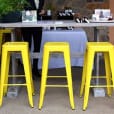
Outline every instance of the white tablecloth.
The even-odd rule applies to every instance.
[[[74,66],[82,66],[83,64],[83,56],[81,57],[73,57],[72,54],[81,53],[83,55],[85,50],[87,39],[87,37],[85,31],[82,29],[76,28],[78,29],[72,30],[53,30],[47,31],[49,30],[44,30],[42,34],[42,40],[41,45],[40,54],[42,54],[43,46],[45,42],[53,42],[57,41],[64,42],[64,41],[69,42],[70,46],[71,58],[71,65]],[[51,56],[49,63],[49,68],[60,68],[64,67],[64,61],[63,56],[61,56],[58,54]],[[40,58],[38,64],[38,68],[41,69],[42,63],[42,58]]]

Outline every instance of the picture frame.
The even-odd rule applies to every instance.
[[[25,11],[22,11],[22,22],[37,22],[37,11],[35,10],[29,10],[31,11],[27,10],[23,10]]]

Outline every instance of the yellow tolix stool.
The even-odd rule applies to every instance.
[[[88,103],[89,93],[90,87],[107,87],[107,93],[110,97],[112,93],[112,87],[114,87],[114,69],[113,71],[114,65],[114,60],[113,62],[114,56],[114,47],[111,43],[107,42],[89,42],[88,41],[87,46],[84,58],[84,64],[83,69],[82,80],[80,92],[80,95],[81,97],[84,91],[84,97],[83,110],[86,110]],[[106,76],[92,76],[92,73],[94,62],[95,53],[103,53],[104,57],[105,64]],[[91,79],[94,78],[106,78],[106,85],[91,85]]]
[[[0,106],[1,106],[3,101],[3,97],[7,92],[7,87],[10,86],[27,86],[28,93],[29,103],[32,108],[33,106],[33,100],[32,95],[34,94],[34,90],[32,77],[31,66],[30,62],[29,53],[28,42],[7,42],[3,44],[2,47],[2,52],[1,67],[1,77],[0,84],[1,82],[0,91]],[[22,84],[18,84],[14,83],[12,84],[10,83],[9,85],[8,80],[8,78],[10,60],[10,54],[14,53],[12,52],[20,52],[22,56],[23,66],[24,64],[24,70],[25,74],[24,74],[26,82]],[[11,77],[22,77],[22,74],[21,76],[19,75],[12,76],[14,75],[10,76]]]
[[[5,33],[11,33],[13,31],[10,29],[0,29],[0,56],[1,54],[1,49],[2,45],[1,47],[2,43],[3,35]]]
[[[72,81],[71,70],[70,55],[70,50],[69,43],[65,42],[48,42],[44,44],[43,57],[42,72],[42,77],[41,81],[40,94],[39,103],[39,107],[37,108],[41,109],[43,105],[43,102],[45,93],[46,87],[67,87],[69,92],[70,104],[72,109],[75,109],[74,100],[73,92]],[[68,76],[48,76],[48,69],[49,57],[50,53],[57,53],[55,52],[59,53],[63,53],[64,55],[66,70],[66,75]],[[67,85],[50,85],[46,84],[47,80],[47,78],[66,78],[67,80]]]

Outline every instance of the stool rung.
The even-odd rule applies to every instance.
[[[8,75],[8,77],[25,77],[25,75]]]
[[[3,84],[6,86],[26,86],[28,84]]]
[[[68,87],[68,85],[46,85],[46,87]]]
[[[102,78],[100,79],[105,78],[107,77],[105,76],[92,76],[92,79],[97,78]],[[110,77],[110,79],[111,79],[111,78]]]
[[[49,78],[67,78],[67,76],[46,76]]]
[[[113,85],[92,85],[89,87],[99,87],[97,88],[106,87],[114,87]]]

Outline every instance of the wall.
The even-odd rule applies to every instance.
[[[80,12],[83,16],[87,15],[85,16],[90,16],[90,15],[93,11],[95,8],[107,8],[108,6],[108,0],[103,0],[106,2],[90,2],[90,3],[86,1],[88,0],[45,0],[45,4],[44,8],[47,9],[52,9],[53,14],[57,15],[56,14],[56,13],[59,9],[59,11],[64,9],[66,7],[71,7],[72,8],[74,12]]]
[[[77,13],[77,12],[81,14],[82,16],[86,16],[90,18],[91,18],[91,14],[93,13],[94,9],[99,8],[107,8],[109,7],[108,0],[105,0],[105,2],[99,3],[97,2],[87,3],[87,0],[45,0],[45,4],[44,8],[47,9],[52,9],[53,17],[53,19],[56,19],[56,12],[62,10],[66,7],[70,7],[74,10],[73,11]],[[86,31],[89,41],[92,41],[93,39],[93,29],[91,28],[84,28]],[[106,39],[107,35],[107,31],[108,33],[107,29],[103,29],[105,28],[101,29],[100,32],[101,36],[100,34],[101,41],[102,40]]]

